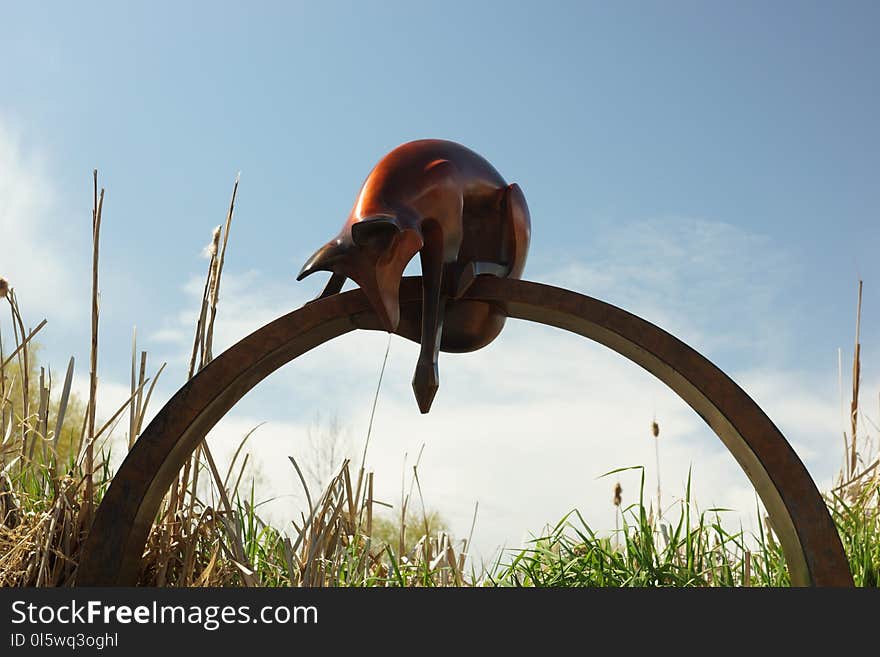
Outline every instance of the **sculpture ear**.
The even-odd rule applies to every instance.
[[[385,215],[363,218],[362,220],[352,224],[351,229],[351,234],[353,243],[358,246],[365,246],[369,244],[373,244],[380,247],[386,245],[401,230],[396,217]]]

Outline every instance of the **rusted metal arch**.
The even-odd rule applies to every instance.
[[[731,452],[754,485],[769,514],[779,538],[795,585],[852,586],[853,582],[841,542],[823,499],[801,461],[775,425],[743,390],[711,362],[672,335],[642,319],[610,304],[564,289],[526,281],[481,277],[471,287],[465,298],[494,302],[510,316],[565,329],[603,344],[645,368],[669,386],[705,420]],[[168,402],[140,436],[117,473],[102,502],[85,545],[77,576],[77,585],[134,585],[148,532],[163,497],[182,466],[211,428],[250,390],[271,373],[312,348],[355,329],[382,330],[363,291],[356,289],[317,301],[270,322],[225,351],[184,386]],[[421,302],[421,288],[418,276],[403,279],[400,290],[401,305]]]

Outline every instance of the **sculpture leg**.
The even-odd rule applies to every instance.
[[[519,278],[522,274],[527,255],[531,231],[529,210],[522,192],[518,185],[514,183],[508,186],[504,191],[502,202],[505,229],[504,260],[509,264],[510,270],[508,276],[512,278]]]
[[[348,277],[334,272],[322,292],[314,299],[306,303],[311,303],[335,294],[339,293]]]
[[[528,248],[530,233],[530,214],[521,190],[515,183],[499,190],[504,235],[501,256],[502,263],[477,261],[464,264],[456,273],[451,292],[453,299],[459,299],[465,294],[478,276],[491,275],[500,278],[510,277],[517,278],[521,276]]]
[[[465,294],[478,276],[483,275],[492,275],[499,278],[504,278],[509,274],[510,268],[506,266],[495,263],[478,261],[466,263],[458,271],[453,294],[453,299],[459,299]]]
[[[439,386],[438,357],[442,334],[443,314],[445,299],[442,290],[443,261],[442,256],[442,235],[439,228],[433,228],[426,231],[425,244],[420,253],[423,286],[421,348],[412,384],[421,413],[428,413]]]

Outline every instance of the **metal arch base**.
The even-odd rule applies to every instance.
[[[700,354],[662,329],[617,307],[571,291],[527,281],[480,276],[464,297],[497,303],[509,316],[562,328],[605,345],[651,372],[687,402],[712,428],[740,464],[762,499],[783,547],[794,586],[853,586],[850,570],[838,533],[822,498],[808,472],[785,438],[760,408],[736,383]],[[265,325],[218,356],[169,400],[136,442],[116,474],[99,507],[83,551],[75,583],[80,586],[134,586],[147,536],[164,496],[183,465],[211,428],[249,391],[271,373],[312,348],[355,329],[382,330],[363,291],[357,289],[313,302]],[[406,277],[400,287],[400,304],[421,303],[420,278]]]

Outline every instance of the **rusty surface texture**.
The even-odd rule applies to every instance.
[[[421,345],[412,385],[421,413],[428,413],[439,386],[438,352],[472,352],[490,343],[502,330],[506,316],[493,305],[479,300],[461,298],[478,275],[492,275],[504,278],[521,278],[530,242],[530,216],[524,195],[516,184],[509,185],[490,163],[468,148],[450,141],[430,139],[405,143],[384,156],[368,175],[339,234],[316,251],[302,268],[298,280],[321,270],[333,273],[319,299],[339,292],[347,278],[354,280],[363,289],[383,327]],[[398,301],[398,290],[404,269],[418,253],[422,276],[422,306],[403,308]]]
[[[660,328],[613,305],[567,290],[517,279],[480,276],[461,298],[488,304],[506,316],[565,329],[605,345],[651,372],[690,405],[721,439],[753,483],[766,508],[781,541],[794,585],[852,586],[852,579],[840,539],[824,502],[808,472],[785,438],[759,407],[737,384],[699,353]],[[215,359],[171,398],[136,442],[114,478],[98,510],[79,566],[77,585],[135,585],[147,535],[166,491],[186,460],[209,431],[238,400],[269,374],[316,346],[356,329],[383,330],[387,327],[364,292],[360,288],[316,301],[277,319],[243,339]],[[407,277],[401,282],[399,295],[401,308],[419,308],[422,301],[422,279]]]

